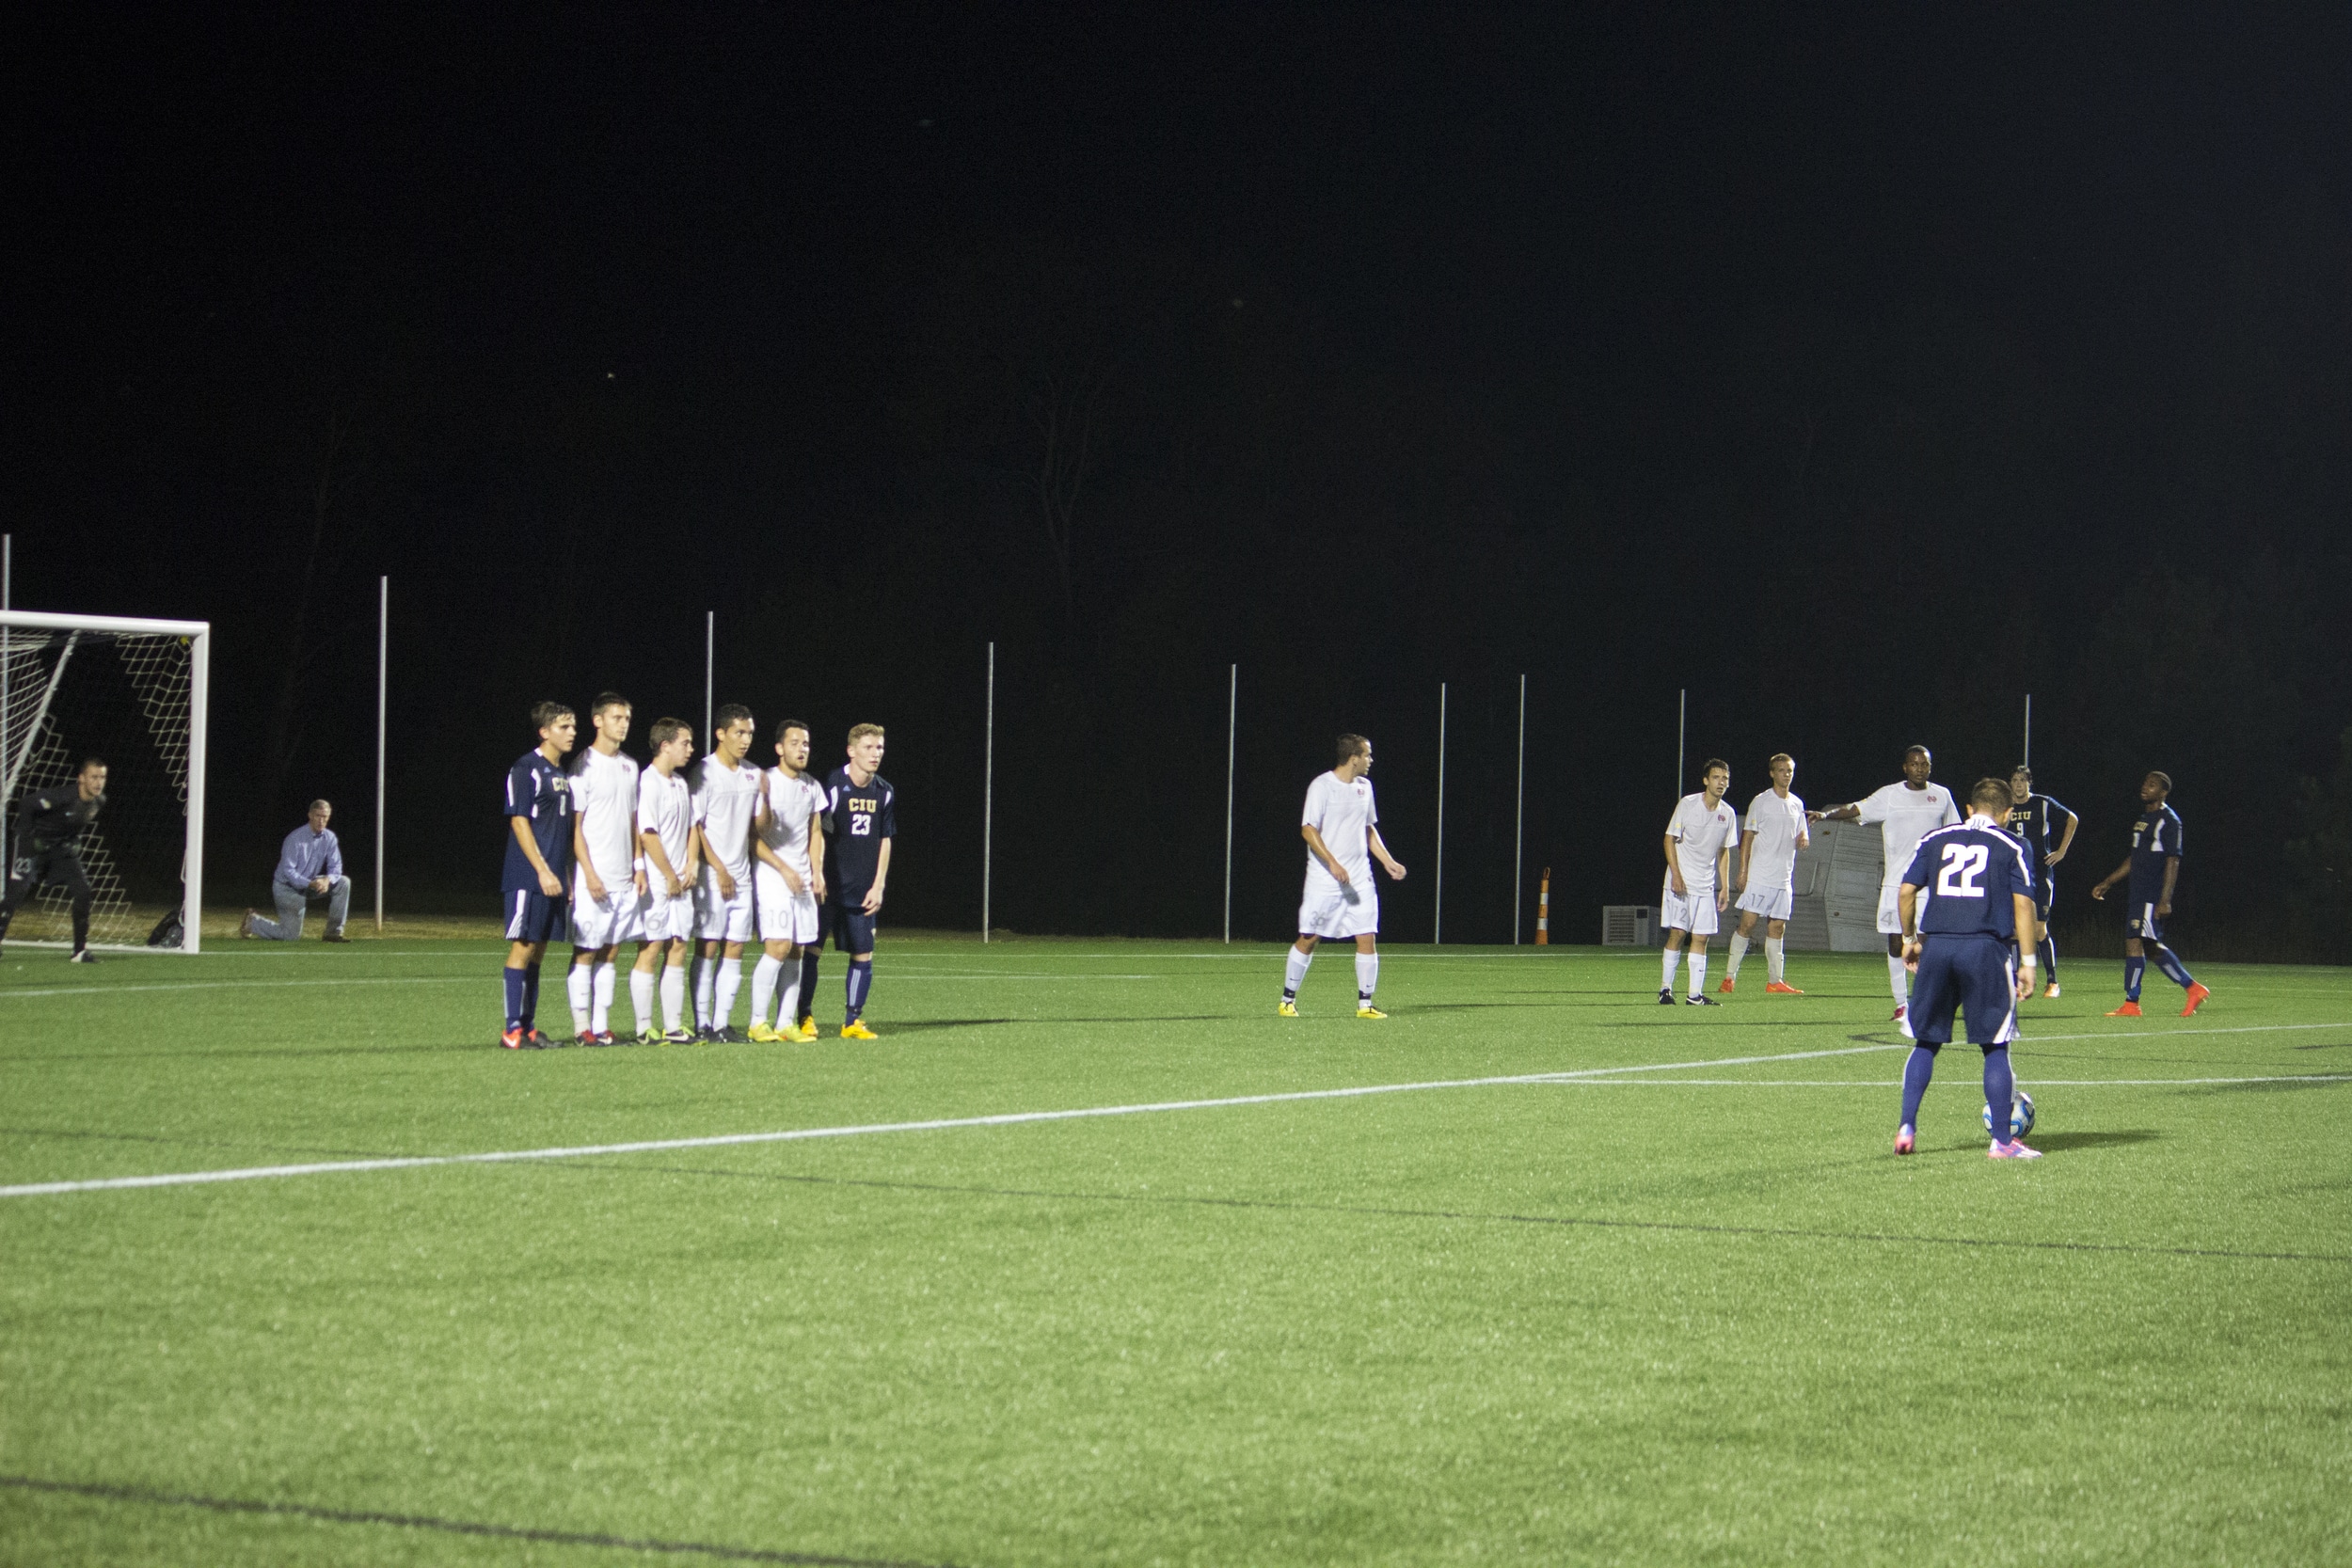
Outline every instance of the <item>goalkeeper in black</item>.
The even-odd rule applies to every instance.
[[[27,795],[18,816],[5,896],[0,899],[0,942],[5,940],[9,924],[20,906],[42,886],[63,887],[70,895],[72,933],[72,962],[94,962],[87,944],[94,893],[80,858],[80,841],[103,806],[109,768],[103,760],[93,757],[84,761],[75,780]]]

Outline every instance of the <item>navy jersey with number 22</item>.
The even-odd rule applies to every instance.
[[[1929,895],[1918,925],[1922,934],[1989,936],[2007,941],[2015,939],[2013,894],[2033,897],[2033,874],[2025,846],[2011,834],[1993,825],[1988,817],[1973,816],[1963,824],[1933,830],[1923,838],[1902,880]]]
[[[826,842],[833,869],[827,889],[831,900],[852,905],[863,899],[878,876],[881,841],[896,837],[894,789],[877,774],[862,785],[855,784],[846,767],[835,769],[828,782]]]

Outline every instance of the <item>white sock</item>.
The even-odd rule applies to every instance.
[[[1708,958],[1703,954],[1694,952],[1690,958],[1689,970],[1690,975],[1688,995],[1697,997],[1704,991]]]
[[[1894,1001],[1899,1006],[1908,1006],[1908,974],[1901,958],[1890,956],[1887,960],[1890,986]]]
[[[1726,973],[1726,977],[1735,981],[1746,952],[1750,944],[1750,938],[1735,933],[1731,939]]]
[[[802,970],[800,958],[783,960],[784,974],[779,989],[777,1011],[777,1026],[781,1029],[798,1028],[798,1009]]]
[[[1369,1005],[1376,989],[1379,960],[1376,954],[1370,955],[1359,953],[1355,958],[1355,967],[1360,1005]]]
[[[716,983],[716,1003],[713,1017],[714,1026],[723,1029],[729,1027],[741,979],[739,960],[722,958],[719,962]]]
[[[592,1030],[591,1009],[593,971],[588,965],[574,963],[567,968],[566,990],[576,1034],[586,1034]]]
[[[629,986],[637,1033],[641,1035],[654,1030],[654,1003],[657,976],[656,973],[633,968],[630,973]]]
[[[1308,971],[1312,956],[1311,952],[1302,952],[1294,943],[1289,949],[1286,968],[1285,999],[1295,998]]]
[[[1664,951],[1661,979],[1661,989],[1671,991],[1682,955],[1678,948],[1669,948]]]
[[[1767,937],[1763,942],[1768,965],[1768,978],[1771,983],[1783,983],[1785,975],[1785,957],[1784,939]]]
[[[687,968],[683,965],[667,965],[662,970],[660,982],[660,991],[665,1030],[675,1031],[684,1027],[687,992]]]
[[[609,958],[597,964],[593,972],[592,1005],[592,1023],[599,1034],[609,1031],[617,976],[617,964]]]
[[[785,966],[783,961],[763,953],[755,968],[752,990],[752,1022],[755,1026],[770,1021],[772,1016],[770,1009],[772,1005],[778,977]]]
[[[712,1010],[720,959],[697,958],[692,960],[695,1023],[698,1028],[714,1027]]]

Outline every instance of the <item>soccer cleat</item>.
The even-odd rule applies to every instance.
[[[633,1043],[640,1045],[658,1045],[663,1043],[663,1037],[657,1031],[650,1027],[640,1031],[636,1036]]]
[[[1907,1124],[1900,1127],[1895,1136],[1893,1148],[1897,1156],[1908,1156],[1914,1152],[1915,1146],[1915,1129]]]
[[[844,1023],[840,1032],[840,1037],[866,1040],[878,1039],[879,1036],[865,1025],[862,1021],[852,1019]]]
[[[759,1043],[776,1043],[786,1038],[764,1020],[752,1024],[748,1032],[749,1040]]]
[[[719,1040],[720,1033],[716,1027],[706,1024],[698,1024],[694,1031],[694,1040],[699,1043],[715,1043]]]
[[[791,1029],[781,1032],[779,1038],[793,1043],[808,1043],[816,1041],[819,1036],[812,1022],[804,1026],[797,1025]]]
[[[1723,1005],[1712,998],[1703,993],[1692,993],[1686,998],[1687,1005],[1705,1006],[1718,1006]]]
[[[2058,999],[2061,994],[2061,990],[2058,983],[2052,981],[2046,987],[2043,992],[2044,999]]]
[[[1361,1002],[1355,1015],[1360,1019],[1384,1019],[1390,1016],[1368,1002]]]
[[[730,1025],[717,1029],[713,1036],[713,1042],[730,1044],[746,1043],[746,1037]]]
[[[68,961],[72,963],[91,964],[99,960],[86,948],[78,948],[70,953]]]
[[[1898,1003],[1891,1016],[1891,1022],[1901,1022],[1905,1020],[1907,1012],[1907,1005]]]
[[[1725,976],[1720,983],[1717,989],[1721,994],[1732,994],[1735,990],[1735,980],[1729,976]]]
[[[1300,1016],[1294,999],[1284,998],[1278,1005],[1278,1015],[1284,1017],[1296,1017]]]
[[[1987,1156],[1992,1159],[2009,1159],[2030,1160],[2042,1158],[2042,1153],[2024,1145],[2021,1140],[2011,1139],[2005,1141],[1996,1141],[1992,1144]]]
[[[2127,1000],[2121,1006],[2108,1012],[2106,1016],[2112,1017],[2143,1017],[2139,1003],[2136,1000]]]
[[[252,939],[254,923],[258,917],[258,911],[248,908],[245,911],[236,933],[239,939]]]
[[[2180,1016],[2186,1017],[2196,1014],[2211,994],[2210,990],[2201,983],[2192,983],[2186,993],[2185,1004]]]
[[[525,1034],[520,1028],[508,1028],[501,1033],[499,1043],[502,1047],[509,1050],[524,1049],[525,1044]]]
[[[558,1043],[534,1027],[525,1031],[524,1048],[539,1050],[556,1049]]]
[[[798,1020],[797,1031],[803,1039],[810,1040],[819,1037],[819,1032],[814,1021],[813,1014],[804,1014]]]
[[[1676,1001],[1669,987],[1661,987],[1658,999],[1659,1005],[1674,1006]]]
[[[667,1045],[695,1043],[700,1037],[696,1032],[683,1027],[669,1030],[660,1037],[660,1043]]]
[[[324,933],[320,941],[327,943],[347,944],[352,941],[347,936],[339,931]]]
[[[1804,995],[1804,991],[1782,981],[1775,980],[1768,983],[1765,989],[1768,993],[1794,995]]]

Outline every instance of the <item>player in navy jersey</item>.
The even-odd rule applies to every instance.
[[[567,895],[573,863],[573,804],[569,780],[561,764],[576,739],[577,722],[572,709],[559,703],[542,702],[531,711],[540,744],[515,763],[507,775],[504,811],[510,826],[502,881],[510,952],[504,971],[505,1025],[500,1043],[507,1049],[547,1049],[552,1042],[534,1027],[541,962],[550,941],[565,937],[569,930]]]
[[[1997,1130],[2006,1127],[2015,1087],[2007,1047],[2016,1037],[2016,1003],[2032,992],[2034,958],[2017,951],[2018,937],[2034,930],[2033,873],[2026,846],[1998,826],[2011,804],[2010,785],[1998,778],[1985,778],[1970,793],[1971,815],[1961,824],[1935,829],[1922,837],[1898,891],[1905,964],[1915,974],[1905,1029],[1916,1042],[1904,1069],[1901,1119],[1893,1148],[1899,1156],[1914,1152],[1918,1108],[1932,1075],[1936,1054],[1951,1038],[1955,1011],[1965,1012],[1968,1039],[1983,1053],[1983,1089]],[[1988,1154],[1994,1159],[2035,1159],[2040,1153],[1997,1132]],[[1930,893],[1924,914],[1918,906],[1921,891]]]
[[[2210,989],[2196,981],[2163,939],[2163,921],[2170,915],[2182,852],[2182,821],[2168,802],[2172,781],[2162,771],[2150,771],[2138,790],[2144,810],[2134,823],[2131,849],[2124,863],[2090,890],[2093,900],[2105,900],[2107,890],[2119,880],[2129,879],[2125,971],[2125,1003],[2106,1016],[2137,1017],[2144,969],[2151,956],[2164,974],[2186,992],[2182,1017],[2193,1016],[2211,994]]]
[[[895,792],[877,771],[884,752],[884,730],[878,724],[857,724],[849,733],[847,766],[834,770],[829,781],[822,822],[827,862],[826,898],[820,933],[830,929],[836,950],[850,956],[845,984],[846,1011],[840,1037],[868,1039],[880,1037],[862,1022],[862,1012],[870,995],[875,933],[895,838]],[[818,968],[818,943],[805,949],[802,971],[802,1006],[811,1009]],[[814,1032],[813,1015],[801,1020],[802,1034]]]
[[[2055,866],[2067,856],[2080,819],[2052,797],[2033,792],[2033,774],[2023,762],[2014,768],[2010,777],[2011,803],[2007,816],[2007,830],[2026,844],[2036,873],[2036,914],[2034,942],[2040,959],[2046,998],[2060,996],[2054,943],[2048,923],[2055,897]]]

